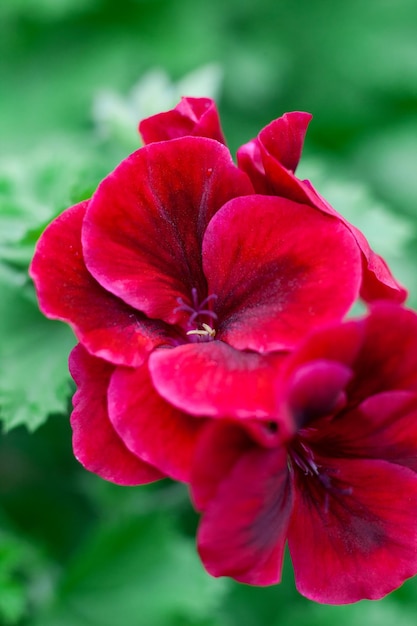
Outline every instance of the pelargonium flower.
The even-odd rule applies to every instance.
[[[320,602],[341,604],[366,598],[377,599],[390,592],[417,571],[417,314],[394,304],[378,303],[367,317],[315,330],[290,354],[275,364],[275,381],[268,377],[264,395],[271,397],[275,392],[275,407],[266,418],[207,420],[196,447],[191,482],[192,495],[196,506],[203,514],[198,533],[198,548],[205,567],[214,576],[226,575],[248,584],[269,585],[280,581],[284,545],[288,542],[298,590],[307,597]],[[186,398],[179,376],[174,376],[169,385],[177,388],[175,399],[177,406],[198,411],[202,398]]]
[[[252,369],[258,371],[260,361],[269,373],[272,351],[292,349],[309,329],[342,318],[357,298],[362,276],[360,253],[355,237],[340,219],[285,198],[255,194],[249,176],[233,164],[229,151],[219,140],[197,136],[185,136],[147,144],[122,162],[99,186],[92,198],[68,209],[51,223],[39,240],[30,271],[37,290],[40,307],[47,316],[69,322],[80,344],[72,355],[70,365],[78,387],[72,419],[75,455],[86,467],[108,479],[125,484],[138,484],[165,474],[179,480],[187,480],[195,439],[203,422],[172,404],[163,380],[154,381],[152,361],[157,352],[170,368],[172,356],[188,363],[189,368],[203,380],[206,359],[216,364],[218,389],[222,384],[221,376],[238,381],[237,370],[246,378],[249,398],[237,390],[222,399],[223,409],[246,413],[263,390],[251,391]],[[195,389],[184,379],[191,395],[204,387],[202,381]],[[215,392],[213,379],[204,388]],[[205,125],[213,133],[213,117]]]
[[[393,277],[385,261],[371,249],[364,235],[333,208],[314,188],[310,181],[299,179],[295,174],[301,155],[307,128],[312,118],[311,114],[302,112],[290,112],[273,121],[260,131],[257,137],[239,148],[237,152],[238,166],[248,174],[257,193],[284,197],[332,215],[343,221],[351,230],[361,251],[363,267],[363,281],[361,287],[361,297],[368,302],[383,299],[388,299],[403,303],[408,293]],[[204,136],[224,141],[219,119],[214,102],[207,98],[183,98],[179,105],[170,111],[150,117],[140,123],[139,130],[146,143],[188,134]]]

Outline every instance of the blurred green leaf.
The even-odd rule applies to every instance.
[[[24,552],[22,544],[12,536],[0,530],[0,622],[9,625],[16,624],[24,615],[26,608],[26,602],[24,585],[18,576],[18,569],[21,565]]]
[[[0,531],[0,625],[5,626],[14,626],[22,623],[21,620],[29,615],[31,606],[35,606],[44,599],[45,592],[41,588],[40,581],[45,579],[45,574],[47,567],[45,560],[38,550],[9,528],[9,524],[6,524],[0,511],[1,522],[4,527]]]
[[[174,83],[162,68],[155,68],[145,73],[125,97],[117,91],[108,89],[98,91],[94,99],[92,116],[97,128],[99,135],[105,139],[110,139],[126,147],[126,152],[131,152],[139,148],[138,122],[146,117],[172,108],[177,105],[183,95],[194,97],[206,97],[217,98],[222,75],[219,65],[212,63],[199,68],[183,77],[180,81]]]
[[[22,286],[27,280],[27,270],[37,240],[44,228],[54,217],[68,206],[88,197],[94,190],[104,172],[103,159],[97,149],[95,159],[91,159],[91,149],[85,148],[82,152],[67,140],[60,142],[53,142],[23,157],[0,160],[0,277],[17,286]]]
[[[390,120],[392,126],[384,127],[377,132],[362,137],[355,148],[354,158],[360,170],[372,183],[382,198],[386,199],[393,208],[407,214],[415,220],[417,216],[416,208],[417,204],[417,126],[415,117],[406,119],[402,118]]]
[[[93,537],[64,576],[61,589],[53,607],[35,621],[34,626],[112,626],[117,623],[126,626],[176,626],[180,624],[204,624],[219,604],[227,586],[227,581],[213,579],[205,573],[199,561],[192,541],[180,535],[168,517],[155,512],[144,517],[132,516],[103,526]]]
[[[68,355],[75,342],[72,332],[63,324],[46,320],[38,310],[36,304],[25,297],[24,293],[2,284],[2,296],[0,300],[0,418],[6,431],[21,424],[32,430],[42,424],[51,413],[66,412],[70,389],[67,362]]]
[[[0,304],[0,420],[6,430],[23,424],[32,430],[42,424],[51,413],[66,412],[69,393],[68,354],[75,342],[70,330],[62,324],[48,321],[41,315],[36,304],[36,298],[27,274],[36,242],[47,223],[66,207],[91,195],[105,170],[106,157],[100,154],[94,159],[90,159],[91,149],[86,147],[83,152],[75,148],[71,141],[53,142],[24,157],[7,159],[0,161],[0,286],[2,293]]]

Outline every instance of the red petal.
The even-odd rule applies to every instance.
[[[198,98],[184,97],[176,107],[172,110],[154,115],[141,121],[139,125],[139,131],[145,144],[177,138],[184,136],[199,136],[214,139],[224,144],[226,143],[222,132],[218,113],[215,102],[208,98]]]
[[[289,530],[289,545],[295,573],[296,585],[300,593],[315,601],[332,604],[355,602],[362,599],[378,599],[395,589],[406,579],[417,572],[417,529],[415,521],[417,512],[417,476],[406,468],[382,461],[365,460],[325,459],[321,467],[325,467],[334,485],[328,490],[315,478],[300,473],[297,477],[296,489],[297,493]]]
[[[237,417],[241,418],[270,417],[276,407],[275,396],[276,371],[284,357],[280,354],[261,355],[257,353],[240,352],[221,342],[213,341],[205,343],[183,345],[172,349],[157,350],[150,356],[149,367],[154,384],[160,394],[171,403],[185,411],[197,415],[213,417]]]
[[[269,194],[273,196],[274,192],[265,175],[264,167],[262,162],[261,149],[258,139],[254,139],[240,147],[237,151],[237,160],[239,168],[243,171],[247,173],[255,189],[256,193],[268,195]]]
[[[68,209],[51,223],[40,238],[30,269],[30,273],[35,283],[41,310],[49,317],[68,322],[79,340],[92,353],[116,364],[137,365],[143,362],[149,352],[156,346],[169,341],[168,333],[161,323],[145,319],[142,315],[102,288],[88,272],[84,263],[81,245],[81,226],[88,202],[83,202]]]
[[[354,365],[355,376],[348,388],[348,393],[351,404],[358,403],[372,395],[389,390],[404,390],[417,391],[417,316],[415,312],[403,308],[397,305],[388,303],[380,303],[372,307],[370,316],[364,319],[365,331],[362,347]]]
[[[204,422],[187,415],[167,403],[153,388],[147,363],[136,369],[119,368],[114,372],[109,386],[108,399],[110,419],[115,429],[129,450],[145,461],[154,465],[169,476],[177,480],[187,481],[197,436]]]
[[[302,181],[295,176],[294,172],[300,158],[307,126],[311,118],[310,114],[294,112],[285,115],[272,122],[261,131],[256,139],[238,149],[238,166],[249,175],[257,193],[281,196],[302,203],[308,204],[343,221],[355,237],[363,255],[363,283],[361,289],[361,297],[368,302],[383,299],[388,299],[402,303],[405,299],[408,293],[394,278],[384,260],[373,252],[363,234],[335,210],[314,188],[308,180]]]
[[[258,138],[262,146],[263,150],[271,154],[286,169],[294,173],[301,157],[304,141],[308,126],[312,118],[311,114],[303,112],[290,112],[273,121],[260,132]]]
[[[352,368],[363,346],[365,331],[365,319],[358,319],[327,326],[317,329],[310,333],[302,343],[298,346],[297,350],[291,353],[286,361],[285,374],[286,378],[293,375],[297,368],[307,363],[321,359],[338,362]]]
[[[339,363],[322,359],[312,361],[296,370],[289,383],[287,402],[290,410],[290,414],[294,416],[295,421],[300,428],[307,425],[316,418],[327,416],[338,410],[340,404],[345,402],[345,395],[344,391],[348,382],[353,376],[352,370],[348,367]]]
[[[191,474],[191,493],[194,505],[199,511],[204,511],[215,497],[218,489],[223,480],[229,475],[233,467],[238,461],[240,457],[250,450],[255,449],[255,445],[244,429],[235,423],[227,420],[220,420],[216,421],[208,420],[199,437],[195,450],[194,462]]]
[[[363,282],[361,289],[361,297],[366,302],[371,302],[379,300],[390,300],[394,302],[402,303],[406,300],[408,293],[406,289],[393,277],[387,264],[383,258],[373,252],[366,241],[366,245],[362,245],[362,250],[365,256],[366,261]]]
[[[307,198],[298,180],[293,175],[301,156],[304,140],[308,125],[312,118],[311,114],[302,112],[290,112],[273,121],[261,131],[256,139],[241,147],[237,153],[239,167],[248,173],[258,193],[273,193],[300,202],[306,202]]]
[[[360,256],[355,240],[341,222],[308,207],[282,198],[255,195],[232,200],[215,215],[208,226],[203,243],[203,263],[210,293],[217,293],[216,311],[221,321],[217,337],[237,348],[264,351],[290,348],[313,327],[339,319],[350,309],[358,294],[361,276]]]
[[[201,297],[206,288],[201,266],[201,242],[207,223],[224,203],[235,196],[250,193],[252,188],[246,176],[235,167],[226,148],[213,140],[195,137],[185,137],[167,142],[155,143],[140,149],[119,165],[114,172],[103,181],[90,202],[83,225],[83,246],[87,267],[102,286],[151,317],[164,319],[167,323],[177,323],[185,315],[177,310],[179,296],[191,304],[191,288],[196,287]]]
[[[71,373],[78,387],[73,399],[74,409],[71,416],[71,424],[73,431],[73,444],[74,454],[80,463],[88,470],[97,474],[105,479],[121,485],[135,485],[148,483],[164,477],[157,469],[139,459],[128,450],[116,433],[109,420],[107,409],[107,388],[114,367],[102,360],[92,356],[79,344],[73,350],[70,357],[70,367]]]
[[[369,315],[361,319],[349,321],[345,323],[316,330],[309,335],[296,351],[289,355],[281,371],[280,387],[287,395],[288,381],[297,374],[299,369],[318,360],[332,360],[353,370],[353,375],[345,390],[349,407],[355,407],[371,396],[385,392],[400,390],[417,392],[417,314],[398,305],[386,302],[373,305]],[[314,393],[314,384],[310,388]],[[284,403],[288,400],[285,396]]]
[[[199,527],[197,542],[200,556],[208,572],[215,576],[229,576],[241,582],[258,585],[267,585],[280,582],[283,553],[292,505],[292,493],[285,449],[281,447],[271,450],[255,447],[243,454],[220,483],[214,497],[208,504]],[[217,462],[217,453],[213,450],[212,464]],[[195,476],[191,488],[196,491],[202,488],[195,485]]]
[[[403,465],[417,472],[417,456],[416,452],[417,432],[417,394],[405,391],[388,391],[368,398],[356,409],[348,412],[327,424],[325,432],[317,429],[316,433],[322,450],[331,451],[333,456],[356,458],[381,459]]]

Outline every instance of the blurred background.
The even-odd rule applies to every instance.
[[[72,457],[68,418],[72,388],[67,371],[67,355],[75,340],[64,325],[48,321],[39,314],[27,270],[36,240],[47,223],[66,207],[90,195],[101,178],[141,143],[136,130],[139,119],[175,105],[182,94],[216,96],[231,151],[257,134],[261,127],[288,110],[305,110],[314,114],[298,175],[308,178],[332,204],[365,232],[377,251],[388,259],[397,276],[410,289],[410,306],[417,306],[417,5],[414,0],[354,0],[342,3],[324,0],[213,0],[1,0],[0,11],[0,422],[0,625],[9,626],[252,626],[352,624],[414,626],[417,604],[417,580],[411,580],[385,600],[344,607],[318,606],[296,594],[290,563],[286,563],[282,585],[261,590],[210,577],[202,570],[194,549],[195,519],[185,487],[168,482],[140,488],[118,488],[84,471]]]

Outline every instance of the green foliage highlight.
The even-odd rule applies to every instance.
[[[82,626],[113,626],[116,622],[128,626],[144,624],[148,626],[172,626],[185,623],[200,624],[217,609],[227,587],[227,581],[215,580],[207,576],[198,560],[193,541],[181,535],[169,515],[154,510],[144,515],[131,512],[128,517],[102,522],[85,544],[84,548],[63,575],[55,603],[42,614],[33,626],[69,626],[75,624]]]
[[[67,360],[69,352],[76,342],[69,328],[58,322],[53,323],[45,319],[38,310],[37,305],[25,295],[3,285],[2,296],[0,303],[0,317],[2,321],[2,340],[0,346],[0,416],[6,430],[25,424],[29,429],[33,430],[43,423],[49,414],[66,412],[70,390]]]

